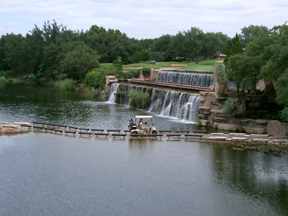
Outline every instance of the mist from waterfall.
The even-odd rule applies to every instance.
[[[157,80],[158,82],[171,83],[186,85],[188,85],[200,87],[209,87],[214,84],[213,74],[196,72],[181,72],[175,71],[161,70],[158,75]]]

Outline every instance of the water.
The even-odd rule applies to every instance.
[[[112,86],[110,91],[112,95],[108,97],[114,97],[115,93],[114,89],[116,89],[116,95],[119,91],[122,98],[120,102],[127,105],[129,100],[129,92],[133,90],[134,91],[140,91],[148,93],[150,95],[150,103],[149,107],[147,111],[157,115],[157,116],[162,117],[169,118],[175,121],[179,121],[180,122],[193,124],[197,123],[198,119],[198,112],[200,101],[200,95],[197,94],[185,93],[177,91],[152,88],[139,87],[131,85],[126,85],[122,84],[116,88]]]
[[[186,85],[190,85],[200,87],[209,87],[213,85],[214,83],[213,74],[192,72],[183,72],[175,71],[161,70],[158,75],[157,81],[161,82],[170,83],[181,84]]]
[[[287,155],[275,155],[258,152],[238,152],[224,146],[193,142],[175,141],[165,141],[126,140],[120,141],[108,139],[78,138],[48,134],[34,133],[12,136],[0,136],[0,216],[21,215],[37,216],[64,215],[95,215],[144,216],[148,215],[183,216],[193,215],[218,216],[242,215],[261,216],[288,215],[288,178]],[[111,128],[125,127],[130,116],[139,112],[123,106],[68,98],[52,97],[38,100],[36,90],[27,96],[25,91],[16,91],[18,96],[13,95],[11,89],[10,96],[0,91],[0,121],[25,120],[43,120],[51,122],[67,122],[75,125]],[[191,125],[176,123],[163,118],[156,118],[156,124],[167,128],[194,127]]]
[[[109,97],[107,103],[111,104],[115,104],[116,102],[116,95],[119,85],[118,83],[114,83],[112,84],[111,85],[109,95]]]
[[[159,116],[181,120],[186,123],[197,123],[197,116],[199,107],[200,99],[200,95],[194,95],[186,93],[183,93],[175,91],[169,91],[165,90],[153,89],[149,111],[154,113],[159,114]]]

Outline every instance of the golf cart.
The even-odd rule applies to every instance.
[[[140,115],[136,115],[138,116],[135,116],[135,120],[131,119],[129,122],[128,128],[131,135],[155,135],[157,134],[157,130],[153,125],[153,116]]]

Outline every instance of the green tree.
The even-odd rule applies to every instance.
[[[60,61],[59,69],[63,74],[67,74],[67,77],[70,78],[77,80],[83,80],[87,72],[93,68],[97,67],[99,63],[98,61],[99,57],[97,53],[82,42],[74,42],[66,44],[65,48],[66,52],[63,54],[63,58]]]

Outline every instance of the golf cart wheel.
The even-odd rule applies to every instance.
[[[157,135],[157,131],[152,131],[152,135]]]

